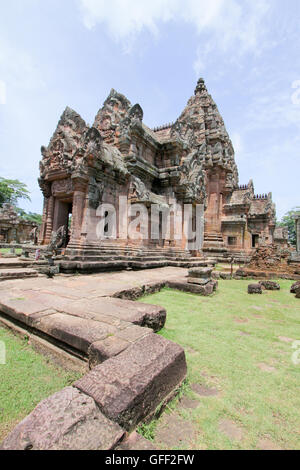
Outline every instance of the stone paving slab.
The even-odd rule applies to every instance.
[[[82,393],[77,389],[73,387],[67,387],[39,403],[35,410],[20,423],[16,427],[8,436],[0,446],[0,450],[109,450],[115,447],[120,441],[125,433],[117,424],[111,421],[102,414],[92,398]]]
[[[70,304],[68,308],[63,311],[74,314],[75,310],[78,316],[89,315],[89,317],[103,321],[103,316],[116,318],[126,322],[133,323],[137,325],[150,327],[155,331],[159,331],[165,323],[166,319],[166,311],[163,307],[147,304],[107,297],[101,297],[101,298],[84,301],[80,301]]]
[[[76,382],[75,386],[88,395],[92,397],[106,416],[116,422],[122,427],[129,431],[134,429],[139,422],[156,409],[156,408],[184,379],[187,371],[184,351],[180,346],[158,335],[151,333],[126,349],[117,356],[110,359],[95,367],[92,371]]]
[[[108,337],[108,335],[113,335],[117,333],[117,328],[107,324],[91,320],[87,320],[77,317],[60,313],[56,313],[52,315],[44,317],[37,321],[34,326],[39,330],[77,349],[87,354],[89,348],[92,343]]]

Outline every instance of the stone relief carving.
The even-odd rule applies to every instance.
[[[89,207],[96,210],[99,206],[99,205],[102,201],[105,186],[103,181],[99,182],[97,182],[95,178],[92,178],[89,185],[88,191],[89,203]]]
[[[146,187],[144,183],[138,178],[134,176],[131,181],[130,186],[129,197],[141,201],[149,201],[150,197],[150,192]]]
[[[52,184],[52,194],[55,196],[62,193],[65,194],[69,194],[73,192],[72,182],[70,178],[67,179],[59,180],[54,181]]]

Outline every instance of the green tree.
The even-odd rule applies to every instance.
[[[31,200],[29,195],[30,193],[25,183],[23,183],[18,180],[14,180],[6,179],[0,176],[0,208],[6,203],[13,205],[19,217],[26,221],[33,222],[39,225],[42,223],[42,215],[30,212],[27,213],[22,209],[17,206],[18,201],[21,199]]]
[[[23,209],[19,208],[16,208],[16,210],[18,214],[23,220],[36,223],[36,224],[41,225],[42,223],[42,215],[35,213],[30,212],[26,213]]]
[[[292,245],[296,245],[296,234],[295,221],[293,217],[296,213],[299,213],[300,209],[300,207],[298,206],[287,212],[282,218],[280,224],[279,222],[279,226],[287,228],[288,231],[289,241]]]
[[[7,203],[11,204],[15,206],[20,199],[25,199],[30,201],[29,191],[26,185],[18,180],[14,180],[6,179],[0,176],[0,208],[3,204]]]

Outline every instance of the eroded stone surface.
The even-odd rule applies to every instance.
[[[262,294],[262,286],[259,284],[252,284],[248,285],[248,294]]]
[[[108,360],[96,367],[87,375],[75,383],[80,390],[94,398],[105,415],[118,423],[127,430],[131,430],[144,418],[151,412],[176,388],[186,375],[186,364],[184,351],[180,346],[152,333],[126,349],[117,356]]]
[[[180,290],[186,292],[188,292],[201,295],[206,296],[210,295],[217,290],[218,284],[217,280],[212,280],[205,284],[206,285],[201,285],[189,282],[185,280],[172,280],[167,283],[168,287]]]
[[[299,287],[300,289],[300,281],[298,281],[294,283],[291,287],[290,292],[296,294],[296,291]]]
[[[124,431],[115,423],[111,421],[100,412],[93,399],[73,387],[68,387],[39,403],[35,410],[20,423],[16,427],[5,440],[0,447],[0,450],[107,450],[114,448],[124,435]]]
[[[103,340],[93,343],[90,347],[88,352],[89,358],[89,366],[91,369],[97,365],[103,362],[112,357],[116,356],[126,349],[130,344],[129,342],[124,339],[113,336],[109,336]]]
[[[280,290],[280,284],[274,281],[267,280],[265,281],[260,281],[259,283],[264,289],[273,291],[276,290]]]
[[[41,318],[38,322],[36,326],[39,330],[81,351],[87,353],[91,344],[102,339],[104,339],[110,335],[116,334],[118,330],[111,325],[91,320],[87,320],[70,315],[60,314],[62,313],[56,313],[56,314],[46,317]]]

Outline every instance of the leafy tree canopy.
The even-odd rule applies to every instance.
[[[0,208],[3,204],[7,203],[11,204],[15,206],[20,199],[25,199],[30,201],[29,191],[26,185],[18,180],[14,180],[6,179],[0,176]]]
[[[42,215],[30,212],[27,213],[22,209],[17,206],[18,201],[22,199],[30,200],[30,193],[25,183],[23,183],[18,180],[14,180],[6,179],[0,176],[0,207],[2,207],[4,203],[8,203],[12,205],[19,216],[21,218],[26,221],[33,222],[37,223],[39,226],[42,222]]]
[[[293,217],[295,214],[300,212],[300,207],[298,206],[289,211],[282,217],[281,222],[277,225],[287,228],[289,237],[289,241],[292,245],[296,245],[296,232],[295,221]]]

